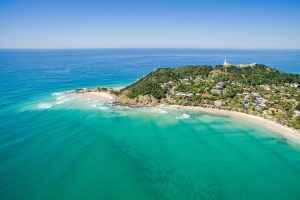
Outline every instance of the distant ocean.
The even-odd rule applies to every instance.
[[[7,50],[1,49],[0,54],[0,200],[69,199],[101,199],[105,200],[118,199],[165,199],[238,200],[245,199],[300,200],[300,148],[290,144],[284,139],[260,127],[234,120],[230,118],[182,110],[178,111],[169,109],[112,107],[93,102],[69,99],[64,96],[65,92],[80,87],[106,86],[119,87],[127,84],[158,67],[200,64],[222,64],[226,55],[230,63],[262,63],[286,72],[300,73],[300,50],[224,50],[202,49],[93,49],[71,50]]]

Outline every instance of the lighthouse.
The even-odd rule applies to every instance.
[[[229,66],[230,65],[227,61],[227,57],[225,57],[224,62],[223,66],[224,65],[225,66]]]

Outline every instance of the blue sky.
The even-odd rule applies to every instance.
[[[86,0],[82,1],[70,0],[0,0],[0,48],[260,48],[283,49],[287,48],[300,49],[300,0],[267,0],[263,1],[253,0],[249,1],[235,0],[180,0],[159,1],[155,0],[148,1],[126,0]]]

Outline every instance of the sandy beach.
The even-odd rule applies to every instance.
[[[194,111],[201,112],[218,115],[227,116],[232,118],[238,121],[241,121],[255,125],[259,125],[269,130],[273,133],[277,134],[288,140],[290,142],[295,144],[300,145],[300,132],[297,130],[290,127],[285,126],[271,120],[267,119],[261,117],[248,114],[235,111],[233,111],[211,108],[207,108],[195,106],[168,105],[161,104],[156,107],[166,107],[178,109],[186,109]],[[97,100],[104,103],[109,103],[113,104],[119,101],[117,96],[107,92],[86,92],[84,93],[73,93],[69,94],[70,96],[84,99]]]
[[[114,103],[118,100],[117,99],[116,95],[114,95],[108,92],[88,92],[80,93],[73,92],[68,94],[69,98],[70,97],[82,99],[91,100],[96,100],[105,103]]]
[[[207,108],[194,106],[186,106],[174,105],[170,105],[170,107],[180,109],[188,109],[193,111],[197,111],[207,113],[219,115],[226,116],[233,118],[233,119],[253,124],[254,125],[258,124],[259,125],[264,127],[272,132],[277,134],[288,140],[290,142],[294,144],[300,145],[300,132],[297,130],[290,127],[284,126],[276,122],[261,117],[248,114],[235,111],[224,110],[211,108]]]

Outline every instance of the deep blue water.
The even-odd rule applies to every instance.
[[[0,50],[0,199],[162,199],[300,199],[300,148],[291,145],[285,140],[264,129],[223,117],[185,111],[140,109],[117,109],[102,107],[92,108],[88,102],[63,104],[43,109],[38,106],[46,102],[57,102],[53,93],[72,89],[99,85],[118,86],[125,85],[156,68],[164,66],[176,66],[192,64],[221,64],[226,56],[231,63],[261,63],[290,73],[300,73],[300,50],[228,50],[164,49],[89,49],[84,50]]]

